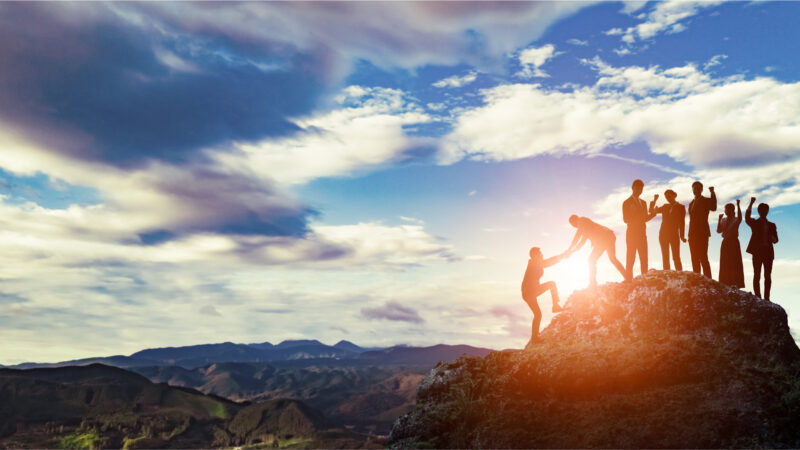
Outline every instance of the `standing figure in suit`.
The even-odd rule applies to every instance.
[[[734,205],[731,203],[725,205],[725,214],[720,214],[718,222],[717,232],[721,234],[723,238],[720,253],[720,265],[719,280],[721,283],[740,288],[745,288],[742,257],[738,235],[739,226],[742,220],[742,213],[740,207],[740,202],[737,198],[736,205],[736,210],[738,210],[738,215],[734,216]]]
[[[633,265],[638,251],[642,275],[648,271],[648,252],[646,232],[646,222],[652,219],[656,213],[649,213],[647,204],[643,199],[639,198],[643,190],[644,184],[642,180],[636,179],[632,184],[632,195],[622,203],[623,221],[627,224],[626,237],[626,244],[627,248],[625,268],[629,278],[633,278]]]
[[[659,231],[659,241],[661,249],[663,270],[670,270],[670,250],[671,248],[675,270],[682,271],[682,266],[680,254],[680,241],[687,242],[685,235],[685,219],[686,211],[685,206],[676,201],[677,193],[669,188],[664,193],[667,203],[659,207],[654,207],[655,203],[651,203],[651,213],[661,214],[661,225]]]
[[[576,233],[568,249],[565,253],[570,254],[578,250],[584,245],[587,240],[591,241],[592,249],[589,260],[590,278],[590,287],[594,287],[597,285],[596,278],[596,273],[597,261],[603,253],[607,253],[609,259],[626,280],[630,280],[628,273],[616,257],[615,248],[616,237],[613,230],[596,223],[589,218],[572,215],[569,219],[569,223],[577,229]]]
[[[559,304],[559,298],[556,284],[552,281],[540,283],[544,268],[551,266],[559,262],[568,255],[565,253],[544,260],[541,250],[537,247],[532,247],[529,252],[530,256],[521,286],[523,300],[528,304],[534,315],[531,336],[528,346],[538,341],[540,323],[542,318],[542,313],[538,304],[538,297],[548,291],[550,291],[552,302],[552,312],[556,313],[562,310]]]
[[[754,276],[753,285],[756,296],[761,297],[760,288],[760,277],[762,265],[764,270],[764,299],[769,301],[771,285],[771,275],[774,256],[774,249],[773,245],[778,242],[778,237],[776,225],[766,219],[769,209],[769,205],[762,203],[758,205],[759,219],[753,219],[751,218],[752,207],[757,198],[752,197],[746,212],[745,220],[752,232],[750,240],[746,251],[752,255],[752,260],[754,272]]]
[[[709,211],[716,211],[717,205],[716,195],[713,187],[709,187],[710,197],[706,197],[702,196],[703,186],[699,181],[695,181],[692,185],[694,197],[689,206],[689,243],[692,265],[692,270],[696,273],[700,273],[702,267],[702,271],[705,276],[712,278],[709,260],[708,259],[708,244],[711,233],[708,221]]]

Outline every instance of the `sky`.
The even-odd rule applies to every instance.
[[[645,180],[645,200],[670,188],[688,205],[693,180],[716,187],[720,208],[710,216],[712,231],[724,203],[754,197],[771,205],[769,217],[778,227],[772,299],[786,309],[791,328],[800,328],[800,150],[800,2],[662,2],[166,3],[0,3],[0,365],[131,353],[146,348],[231,341],[246,343],[306,338],[333,344],[343,338],[364,346],[463,344],[495,348],[520,348],[529,340],[531,313],[519,295],[530,247],[539,246],[547,257],[565,251],[575,230],[566,222],[571,213],[589,217],[617,231],[617,256],[625,254],[621,206],[635,178]],[[555,280],[563,299],[587,284],[588,247],[544,273],[543,281]],[[648,224],[650,267],[661,268],[657,218]],[[599,281],[621,281],[605,257],[599,263]],[[708,252],[717,277],[720,238],[714,233]],[[549,295],[540,297],[545,325],[551,320]],[[752,289],[751,259],[745,254],[746,291]],[[751,231],[742,223],[739,238],[745,248]],[[680,249],[684,267],[691,267],[687,244]]]

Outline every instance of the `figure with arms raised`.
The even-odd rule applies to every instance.
[[[670,249],[672,254],[675,270],[682,271],[682,266],[680,252],[680,241],[687,242],[685,235],[685,220],[686,210],[684,205],[676,201],[677,193],[669,188],[663,193],[668,202],[660,207],[655,207],[655,199],[651,204],[651,213],[661,214],[661,225],[659,231],[659,241],[661,249],[663,270],[670,270]]]
[[[771,286],[771,275],[774,256],[774,249],[773,245],[778,242],[778,236],[775,224],[767,220],[767,215],[769,211],[769,205],[765,203],[758,204],[759,219],[755,219],[751,218],[752,208],[757,198],[752,197],[745,216],[745,221],[752,231],[751,237],[746,252],[752,254],[752,261],[754,272],[753,286],[755,295],[761,298],[760,285],[760,279],[762,266],[764,271],[764,299],[769,302]]]

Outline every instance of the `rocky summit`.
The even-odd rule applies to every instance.
[[[494,352],[483,358],[467,357],[437,365],[419,386],[416,409],[395,421],[389,440],[390,447],[487,448],[705,448],[744,447],[800,448],[800,352],[789,331],[785,309],[750,294],[690,272],[652,271],[627,283],[611,283],[573,293],[564,309],[541,334],[541,341],[525,350]]]

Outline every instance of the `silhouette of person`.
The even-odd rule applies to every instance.
[[[555,282],[551,281],[540,283],[544,268],[554,265],[562,260],[567,256],[567,252],[561,254],[550,258],[544,259],[541,250],[537,247],[532,247],[529,252],[530,256],[521,286],[523,300],[528,304],[534,315],[532,323],[531,339],[528,344],[529,345],[538,341],[540,322],[541,324],[542,314],[538,304],[538,297],[549,290],[552,301],[552,312],[556,313],[562,310]]]
[[[675,270],[682,271],[682,266],[680,254],[680,241],[687,242],[685,235],[685,220],[686,210],[684,205],[676,201],[677,193],[669,188],[663,193],[668,203],[658,207],[654,207],[655,201],[651,202],[651,213],[661,214],[661,225],[659,231],[659,241],[661,249],[663,270],[670,270],[670,250],[671,248]]]
[[[778,243],[778,236],[775,224],[767,220],[767,216],[769,211],[769,205],[764,203],[758,204],[759,219],[753,219],[751,218],[752,207],[757,198],[752,197],[745,216],[745,221],[752,231],[751,237],[746,252],[752,254],[752,259],[754,274],[753,286],[756,296],[761,297],[760,288],[760,276],[762,265],[764,270],[764,299],[769,301],[771,285],[771,275],[774,256],[774,244]]]
[[[652,219],[656,213],[649,213],[647,205],[645,201],[639,198],[643,190],[644,184],[642,180],[637,179],[632,182],[632,195],[624,201],[622,205],[623,219],[627,225],[626,236],[626,247],[627,247],[625,268],[629,278],[633,278],[633,265],[638,251],[642,275],[648,271],[648,250],[646,232],[646,222]],[[657,195],[653,201],[657,200]]]
[[[603,253],[607,253],[609,259],[626,280],[630,279],[628,273],[616,257],[616,251],[615,247],[616,239],[614,232],[610,229],[594,222],[589,218],[572,215],[569,219],[569,223],[577,229],[576,233],[568,249],[565,253],[568,255],[578,250],[584,245],[587,240],[591,241],[592,247],[592,251],[589,258],[590,280],[590,286],[593,287],[597,285],[596,278],[596,273],[597,261]]]
[[[717,232],[721,234],[723,238],[720,251],[720,264],[719,281],[724,284],[741,288],[745,288],[744,279],[742,256],[738,235],[739,226],[742,220],[742,214],[740,206],[740,202],[737,198],[736,205],[737,215],[734,215],[734,206],[731,202],[725,205],[725,214],[720,214],[717,228]]]
[[[712,278],[708,256],[708,244],[711,233],[708,221],[708,216],[710,211],[716,211],[717,205],[716,195],[713,187],[709,187],[710,197],[706,197],[702,196],[703,186],[699,181],[695,181],[692,185],[692,189],[694,194],[694,198],[689,205],[689,243],[692,265],[692,270],[696,273],[700,273],[702,267],[702,271],[705,276]]]

